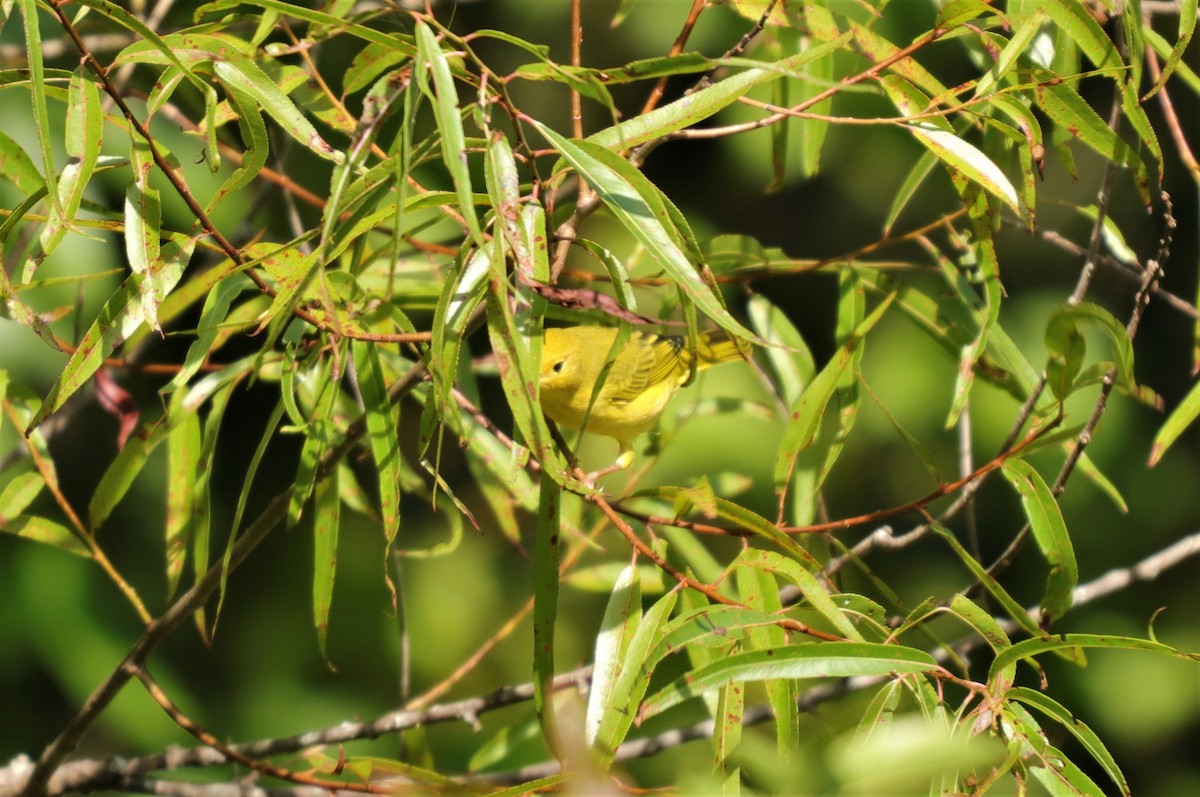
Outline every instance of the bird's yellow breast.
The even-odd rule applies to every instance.
[[[731,355],[723,349],[715,349],[704,337],[700,357],[695,359],[679,338],[666,338],[634,331],[617,352],[611,351],[618,332],[614,328],[591,326],[547,329],[543,343],[539,386],[543,410],[550,418],[563,425],[615,438],[625,448],[633,438],[652,427],[664,411],[669,401],[688,376],[694,359],[699,367],[738,356],[737,348],[729,343]]]

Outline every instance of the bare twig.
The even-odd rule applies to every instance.
[[[292,491],[289,487],[273,499],[254,522],[250,524],[234,544],[227,569],[224,562],[218,561],[160,617],[153,621],[117,667],[89,697],[52,743],[46,747],[25,783],[18,785],[12,793],[23,793],[29,797],[42,797],[54,772],[73,751],[102,713],[139,668],[143,667],[149,656],[163,641],[199,609],[220,585],[228,573],[236,569],[286,514]],[[317,469],[317,479],[326,478],[366,430],[365,417],[361,416],[347,428],[344,441],[327,452]],[[417,363],[388,389],[391,402],[398,402],[416,386],[424,372],[424,367]],[[6,797],[7,792],[0,791],[0,797]]]

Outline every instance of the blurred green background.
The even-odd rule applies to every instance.
[[[192,628],[177,633],[152,658],[149,667],[183,710],[222,738],[240,741],[284,735],[384,713],[401,702],[399,622],[390,607],[381,534],[367,519],[345,511],[328,651],[333,670],[318,654],[310,607],[312,554],[309,527],[274,531],[233,578],[215,639],[207,646]],[[770,195],[769,132],[661,146],[643,169],[680,207],[702,240],[726,233],[750,235],[797,258],[834,258],[877,240],[893,196],[919,152],[911,138],[889,127],[832,126],[818,177],[791,175],[781,190]],[[99,569],[64,552],[0,536],[0,763],[22,752],[36,756],[139,636],[139,622]],[[872,332],[862,374],[887,414],[869,398],[824,495],[831,517],[851,515],[911,500],[935,486],[887,415],[929,446],[945,477],[956,473],[957,433],[944,430],[957,363],[896,314]],[[1125,514],[1079,473],[1061,500],[1085,582],[1145,557],[1200,528],[1200,436],[1190,430],[1154,470],[1145,463],[1162,416],[1117,394],[1087,451],[1129,503]],[[1096,652],[1084,670],[1056,663],[1047,672],[1054,694],[1107,741],[1138,797],[1200,794],[1200,679],[1194,665],[1152,656]],[[481,520],[446,557],[405,560],[399,582],[408,621],[414,694],[439,682],[523,604],[530,593],[531,564],[499,534],[454,445],[447,445],[441,473]],[[689,412],[699,395],[771,400],[751,366],[733,363],[714,370],[676,400],[659,457],[642,483],[684,483],[741,473],[752,480],[737,500],[773,517],[770,474],[781,422],[751,408],[720,415]],[[1067,615],[1055,630],[1148,635],[1184,650],[1200,650],[1200,560],[1194,560]],[[1075,285],[1080,262],[1012,227],[999,238],[1007,300],[1000,320],[1035,364],[1040,362],[1044,321]],[[101,544],[154,612],[164,607],[162,468],[147,468],[101,534]],[[690,2],[643,0],[619,29],[608,30],[616,2],[585,2],[584,63],[608,67],[667,51]],[[125,258],[118,238],[75,235],[43,266],[42,276],[77,277],[27,299],[41,310],[82,301],[86,317],[116,286]],[[116,450],[116,421],[82,394],[67,426],[55,430],[50,446],[68,499],[83,508]],[[1192,320],[1154,301],[1135,342],[1137,377],[1175,406],[1192,383]],[[490,26],[551,47],[551,57],[568,61],[569,3],[489,0],[434,7],[459,33]],[[214,529],[227,527],[249,458],[274,400],[270,385],[236,392],[215,459]],[[192,742],[132,685],[82,745],[80,756],[134,755]],[[951,595],[968,580],[955,559],[931,538],[902,552],[875,555],[869,564],[908,601]],[[832,352],[835,276],[827,271],[760,282],[755,286],[788,312],[822,363]],[[1091,223],[1071,207],[1093,201],[1103,164],[1077,149],[1078,179],[1052,156],[1039,189],[1041,224],[1084,244]],[[1167,183],[1178,224],[1162,288],[1190,300],[1197,294],[1197,188],[1168,146]],[[22,327],[0,319],[0,369],[44,394],[65,361]],[[568,585],[561,595],[558,660],[563,668],[587,663],[606,595]],[[532,641],[527,621],[451,693],[460,698],[529,679]],[[480,734],[459,723],[430,727],[427,738],[442,770],[462,770],[489,732],[533,711],[523,706],[483,717]],[[1010,489],[994,478],[979,494],[975,512],[985,561],[1000,553],[1020,525],[1019,507]],[[977,461],[991,457],[1012,425],[1017,406],[1009,397],[978,383],[970,404]],[[278,204],[268,194],[224,207],[216,222],[237,239],[264,228],[269,239],[286,235]],[[1151,253],[1161,230],[1140,206],[1125,174],[1118,176],[1112,213],[1136,253]],[[291,481],[299,443],[283,436],[273,443],[251,498],[248,517]],[[629,766],[646,786],[671,781],[671,773],[710,766],[707,744],[697,742]],[[404,506],[401,545],[417,550],[445,541],[452,531],[444,515],[415,500]],[[688,47],[714,55],[728,47],[747,26],[731,9],[719,6],[704,13]],[[845,728],[860,699],[831,702],[801,721],[811,763],[821,758],[820,743]],[[957,200],[945,177],[936,173],[897,224],[899,232],[953,209]],[[542,84],[517,84],[513,91],[527,111],[569,130],[566,93]],[[1125,275],[1101,270],[1088,297],[1126,319],[1135,286]],[[1005,579],[1018,599],[1035,602],[1046,573],[1035,550],[1028,545]],[[0,92],[5,132],[36,153],[27,97],[11,89]],[[158,127],[200,192],[217,184],[193,159],[199,145],[162,120]],[[833,114],[891,115],[886,99],[865,90],[837,95]],[[624,257],[638,254],[614,223],[595,216],[582,231]],[[942,76],[968,70],[953,42],[928,49],[926,65]],[[118,379],[153,417],[161,380],[123,373]],[[627,559],[625,542],[609,531],[582,564]],[[524,59],[514,48],[480,43],[479,50],[501,74]],[[880,29],[897,42],[924,28],[931,4],[910,0],[912,30]],[[121,201],[123,173],[114,170],[90,198],[107,205]],[[168,337],[147,351],[148,360],[177,358],[188,340]],[[319,193],[327,191],[327,175],[307,162],[293,177]],[[163,190],[165,224],[186,229],[187,210]],[[611,440],[587,442],[584,462],[598,468],[612,456]],[[506,417],[494,378],[482,374],[488,411]],[[1180,119],[1200,119],[1195,95],[1174,93]],[[316,57],[327,75],[352,54],[326,47]],[[643,87],[615,93],[626,114],[636,113],[644,97]],[[0,428],[0,460],[21,444],[7,419]],[[1058,470],[1061,451],[1033,459],[1048,479]],[[916,248],[895,247],[880,257],[928,262]],[[411,403],[402,412],[407,441],[413,442],[419,412]],[[395,756],[399,744],[392,738],[354,747]],[[109,127],[105,151],[124,155],[129,143]],[[1094,392],[1069,407],[1077,423],[1089,412]],[[20,45],[20,29],[11,23],[1,32],[4,45]],[[593,105],[585,116],[589,131],[609,122]],[[845,589],[870,589],[857,573],[845,572]],[[0,181],[4,208],[19,202],[10,183]],[[752,115],[735,109],[720,116],[720,124]],[[1200,148],[1200,125],[1190,126],[1191,146]],[[870,528],[842,535],[850,543]],[[671,83],[668,100],[685,85]]]

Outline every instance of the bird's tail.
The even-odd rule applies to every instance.
[[[702,368],[708,366],[728,361],[747,358],[749,354],[748,345],[719,332],[701,332],[698,337],[696,354],[698,367]]]

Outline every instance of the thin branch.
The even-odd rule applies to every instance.
[[[342,744],[437,722],[458,721],[473,723],[481,713],[533,699],[533,683],[505,687],[483,696],[434,706],[418,711],[394,711],[371,722],[348,722],[300,735],[229,746],[240,754],[256,758],[298,751],[313,746]],[[82,760],[65,764],[55,772],[50,786],[54,794],[110,788],[154,794],[178,794],[174,791],[146,790],[139,786],[148,782],[143,775],[153,771],[227,764],[227,758],[217,750],[204,746],[184,749],[174,748],[156,755],[130,759]],[[1094,580],[1074,587],[1073,607],[1077,609],[1140,583],[1155,581],[1166,571],[1200,555],[1200,532],[1195,532],[1132,565],[1114,569]],[[695,739],[710,738],[712,730],[711,720],[621,744],[616,754],[617,761],[647,757]],[[830,699],[880,683],[879,678],[855,677],[820,685],[806,691],[797,699],[801,711],[809,711]],[[0,771],[0,795],[17,794],[30,766],[21,756]],[[556,763],[550,763],[490,777],[488,783],[520,782],[559,771]],[[591,667],[583,667],[554,677],[553,689],[586,688]],[[747,706],[744,716],[746,726],[767,721],[774,716],[766,706]],[[183,797],[220,797],[247,794],[235,784],[224,784],[230,791],[179,793]],[[972,635],[952,647],[961,654],[982,643],[981,637]],[[294,790],[279,790],[280,795],[313,794]],[[1038,608],[1028,610],[1037,619]],[[171,781],[159,781],[173,788]]]
[[[274,497],[254,522],[250,524],[234,544],[228,565],[219,560],[160,617],[150,623],[143,634],[112,673],[97,688],[68,722],[55,740],[45,748],[26,782],[12,793],[23,793],[29,797],[43,797],[53,773],[76,748],[98,718],[139,668],[143,667],[149,656],[163,641],[199,609],[217,589],[226,577],[238,567],[267,535],[285,518],[292,491],[290,487]],[[366,430],[365,416],[359,416],[347,429],[343,442],[328,451],[317,468],[317,480],[326,478]],[[389,388],[389,397],[393,404],[408,394],[418,383],[424,372],[422,364],[416,364]]]

